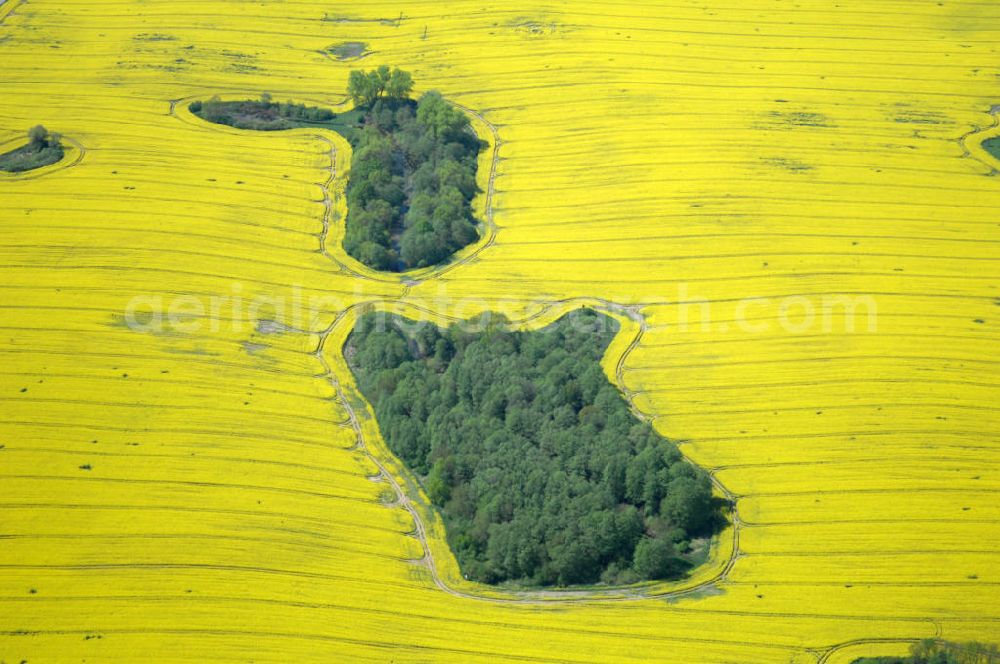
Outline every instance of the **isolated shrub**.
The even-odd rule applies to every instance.
[[[29,130],[28,135],[31,144],[37,146],[43,146],[47,144],[49,134],[45,127],[40,124],[33,127]]]

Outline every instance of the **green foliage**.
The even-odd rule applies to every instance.
[[[640,579],[677,578],[690,566],[683,558],[692,537],[709,534],[721,523],[715,502],[703,500],[703,489],[711,486],[705,473],[685,462],[675,447],[655,433],[649,425],[635,420],[619,391],[606,379],[599,360],[618,328],[614,319],[582,309],[537,332],[513,332],[489,318],[478,321],[479,332],[460,324],[444,329],[383,313],[363,315],[344,350],[362,392],[373,405],[386,443],[419,477],[446,524],[448,540],[466,577],[489,583],[509,582],[536,585],[633,582]]]
[[[231,101],[222,101],[216,96],[205,102],[195,101],[190,104],[189,108],[193,113],[210,122],[245,129],[264,131],[282,130],[305,125],[327,122],[336,117],[332,110],[287,102],[273,102],[270,94],[265,92],[259,100]]]
[[[64,155],[64,149],[61,144],[61,134],[51,133],[42,125],[36,125],[29,130],[27,134],[29,140],[27,144],[9,152],[0,155],[0,171],[11,172],[22,172],[37,169],[60,161]]]
[[[466,129],[468,122],[465,117],[459,110],[448,104],[438,92],[430,91],[422,96],[418,104],[417,113],[417,119],[435,138],[445,141],[457,140]]]
[[[973,642],[965,643],[957,643],[932,639],[926,639],[911,645],[909,657],[883,657],[861,658],[854,660],[853,664],[1000,664],[1000,649],[996,645]]]
[[[48,132],[43,125],[36,125],[29,130],[28,134],[29,140],[31,145],[45,145],[48,139]]]
[[[348,82],[348,92],[357,107],[369,108],[377,101],[383,98],[391,100],[407,99],[413,88],[413,82],[412,77],[409,73],[398,68],[391,69],[384,65],[370,71],[354,70],[350,72]]]
[[[445,459],[439,459],[432,467],[426,479],[425,484],[428,494],[433,504],[439,507],[443,506],[451,499],[451,480],[454,469],[454,463],[450,457]],[[450,465],[450,469],[445,467]]]
[[[413,89],[413,80],[410,73],[396,68],[391,73],[385,89],[385,93],[388,98],[398,100],[408,98]]]
[[[710,525],[705,519],[711,512],[711,506],[713,501],[711,484],[706,476],[692,474],[672,478],[667,486],[664,496],[660,504],[660,514],[677,526],[687,531],[694,532],[704,531]],[[685,465],[676,468],[689,469]]]
[[[366,116],[364,129],[354,135],[351,174],[347,188],[348,208],[344,245],[348,254],[375,269],[400,271],[440,264],[456,251],[479,239],[470,201],[478,191],[476,176],[478,153],[481,146],[465,115],[449,105],[434,91],[421,96],[420,102],[378,100],[372,105]]]
[[[381,67],[370,72],[352,71],[351,91],[371,101],[357,102],[365,110],[336,114],[327,109],[273,101],[271,95],[264,92],[259,100],[221,101],[218,97],[190,103],[190,111],[207,121],[243,129],[270,131],[306,126],[323,126],[342,133],[352,144],[353,150],[350,177],[346,188],[348,208],[343,245],[347,253],[371,268],[386,271],[399,271],[436,265],[480,237],[470,204],[478,190],[476,179],[478,155],[482,145],[466,117],[435,92],[425,93],[417,104],[406,98],[414,84],[408,72]]]
[[[363,107],[367,106],[374,102],[377,97],[375,82],[364,70],[352,70],[349,75],[348,84],[348,92],[356,106]]]
[[[649,579],[663,579],[675,576],[684,569],[684,561],[679,558],[675,544],[667,536],[660,536],[655,538],[645,537],[640,540],[635,547],[634,556],[634,567],[640,578]]]

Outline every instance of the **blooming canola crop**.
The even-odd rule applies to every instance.
[[[996,133],[1000,7],[986,2],[656,2],[384,3],[8,0],[0,6],[0,142],[7,144],[38,123],[72,140],[74,159],[43,173],[0,178],[0,661],[173,660],[256,661],[848,662],[858,655],[903,653],[912,638],[1000,641],[996,342],[1000,183],[978,139]],[[575,305],[602,307],[628,323],[604,362],[637,411],[713,476],[735,504],[734,525],[720,536],[709,562],[689,582],[617,592],[513,593],[464,582],[431,515],[412,496],[412,481],[388,455],[340,353],[350,323],[366,304],[444,322],[493,310],[532,330]],[[452,266],[411,275],[379,275],[338,258],[348,147],[320,131],[243,132],[190,119],[178,101],[219,95],[309,100],[332,108],[343,102],[349,71],[382,63],[411,71],[420,91],[435,89],[473,113],[483,139],[477,216],[496,228]],[[362,60],[338,60],[328,49],[350,41],[368,45]]]

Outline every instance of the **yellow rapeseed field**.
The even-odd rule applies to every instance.
[[[846,663],[862,655],[901,653],[919,637],[1000,642],[1000,489],[997,349],[1000,176],[980,141],[1000,132],[1000,3],[980,1],[579,0],[488,3],[467,1],[9,0],[0,3],[0,153],[39,123],[66,136],[67,157],[57,166],[0,179],[0,661],[504,662]],[[493,310],[530,329],[584,304],[609,312],[623,323],[604,365],[640,414],[713,475],[736,511],[705,566],[684,582],[596,592],[513,593],[466,583],[405,471],[390,457],[340,353],[351,323],[367,307],[447,322]],[[480,161],[484,238],[450,266],[397,277],[367,271],[340,249],[349,148],[325,131],[247,132],[206,124],[186,111],[190,99],[272,96],[334,107],[343,103],[349,70],[381,63],[412,71],[419,91],[436,89],[469,112],[487,147]],[[327,49],[352,40],[368,45],[361,60],[339,60]]]

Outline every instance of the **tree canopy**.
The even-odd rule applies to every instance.
[[[266,92],[257,100],[223,101],[218,98],[191,102],[189,109],[204,120],[239,128],[264,131],[321,126],[339,132],[352,143],[353,152],[346,191],[348,206],[343,245],[347,253],[371,268],[387,271],[400,271],[431,266],[446,261],[453,253],[478,240],[479,234],[470,203],[479,191],[476,179],[479,152],[483,148],[466,115],[446,101],[437,91],[426,92],[417,103],[407,98],[414,83],[406,71],[382,67],[368,72],[352,71],[350,91],[359,108],[339,114],[327,109],[289,102],[275,102]]]
[[[357,107],[369,107],[381,98],[393,100],[407,99],[413,88],[413,80],[411,74],[403,70],[383,65],[370,71],[360,70],[350,71],[348,83],[348,92]]]
[[[445,522],[449,542],[466,577],[488,583],[508,582],[533,585],[619,583],[678,577],[690,567],[690,540],[712,534],[722,520],[706,473],[686,462],[673,444],[658,435],[649,424],[636,420],[618,390],[606,378],[599,360],[617,330],[617,321],[589,310],[579,310],[536,332],[513,332],[501,324],[480,321],[484,330],[474,333],[461,324],[444,329],[382,313],[363,316],[344,350],[363,394],[372,403],[386,443],[420,479]]]
[[[476,241],[479,237],[470,204],[477,192],[476,173],[481,142],[473,131],[466,116],[446,102],[438,92],[427,92],[418,102],[378,100],[366,114],[364,128],[352,137],[354,151],[347,190],[348,211],[344,243],[346,252],[374,269],[398,271],[438,264],[463,247]]]

